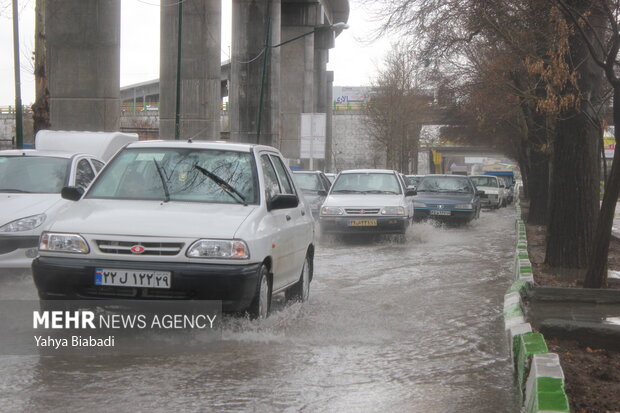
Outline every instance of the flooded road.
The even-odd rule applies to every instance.
[[[502,318],[503,296],[511,281],[515,240],[513,207],[482,213],[480,219],[468,227],[438,228],[426,223],[413,225],[405,244],[385,240],[318,243],[315,260],[315,275],[308,304],[284,304],[281,298],[276,299],[271,317],[261,322],[226,317],[222,337],[207,355],[168,357],[0,357],[0,412],[152,411],[249,412],[442,412],[509,413],[518,411]],[[0,281],[0,298],[36,298],[36,292],[29,277]]]

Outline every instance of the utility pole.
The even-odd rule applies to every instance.
[[[12,4],[13,6],[13,34],[14,40],[14,66],[15,88],[15,101],[16,111],[15,115],[16,129],[16,145],[17,149],[23,149],[23,120],[21,96],[20,66],[19,53],[19,35],[18,12],[18,0],[13,0]]]

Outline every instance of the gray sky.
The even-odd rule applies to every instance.
[[[159,0],[122,0],[121,47],[121,86],[159,78]],[[349,20],[350,28],[342,33],[336,40],[336,48],[331,50],[328,69],[335,72],[335,86],[356,86],[367,85],[378,64],[389,48],[389,41],[385,39],[370,44],[364,41],[373,27],[368,15],[354,0],[350,0],[351,12]],[[22,102],[28,106],[34,99],[34,77],[32,73],[32,65],[29,61],[34,45],[34,0],[19,0],[21,14],[19,19],[20,27]],[[0,62],[0,108],[15,104],[13,64],[13,41],[11,8],[0,8],[0,48],[2,55]],[[230,42],[230,16],[231,0],[223,0],[222,60],[228,58]],[[2,0],[0,4],[10,4],[10,0]]]

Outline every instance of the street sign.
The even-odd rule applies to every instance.
[[[300,150],[300,158],[313,159],[325,159],[326,128],[326,113],[301,113]]]

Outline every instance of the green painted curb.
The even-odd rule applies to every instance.
[[[525,380],[529,367],[531,356],[534,354],[539,354],[548,353],[548,349],[546,343],[542,334],[537,332],[532,332],[515,336],[513,340],[513,354],[515,354],[515,370],[517,374],[517,383],[519,387],[520,394],[524,393]]]
[[[508,319],[516,317],[522,317],[524,316],[520,303],[516,303],[504,308],[503,312],[504,316],[504,319]]]
[[[532,274],[532,267],[530,266],[520,266],[519,269],[519,273],[522,274]]]
[[[522,280],[518,280],[514,282],[513,283],[506,292],[506,294],[511,294],[509,293],[517,292],[521,294],[522,295],[524,290],[527,288],[527,282]]]
[[[527,413],[536,413],[542,411],[564,412],[569,413],[570,409],[568,399],[565,392],[563,380],[558,378],[540,377],[536,379],[536,388],[534,389],[534,393],[527,408]]]

